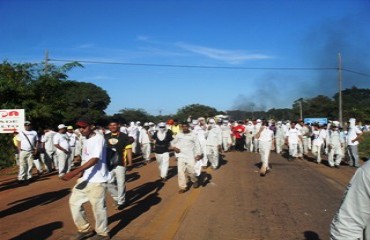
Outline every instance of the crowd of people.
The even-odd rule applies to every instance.
[[[200,187],[199,179],[202,169],[209,167],[214,170],[219,168],[221,155],[225,152],[232,151],[240,151],[259,152],[261,159],[260,176],[265,176],[270,170],[269,158],[272,150],[279,154],[288,153],[288,161],[292,160],[307,157],[310,151],[315,158],[317,164],[321,164],[322,154],[327,154],[329,167],[339,167],[348,149],[349,165],[356,168],[360,166],[357,147],[361,138],[362,132],[354,119],[349,120],[349,124],[344,130],[338,121],[333,121],[326,125],[321,125],[317,123],[306,124],[302,121],[287,121],[261,120],[231,121],[221,118],[202,118],[193,119],[189,118],[183,122],[175,120],[155,124],[151,122],[142,123],[138,121],[125,125],[113,120],[109,122],[107,129],[96,127],[89,118],[80,118],[76,123],[77,129],[61,124],[57,126],[57,132],[47,127],[41,135],[32,129],[32,122],[26,121],[24,125],[24,130],[14,135],[14,143],[18,150],[16,156],[19,167],[18,182],[27,183],[32,180],[32,168],[35,164],[39,175],[56,170],[60,179],[67,181],[78,176],[77,183],[73,189],[69,202],[73,219],[78,230],[77,239],[83,239],[96,234],[93,239],[109,239],[105,201],[105,194],[107,190],[116,204],[114,209],[121,210],[126,206],[125,192],[125,174],[133,167],[133,156],[141,155],[143,160],[141,164],[146,165],[151,161],[151,153],[154,153],[158,167],[158,174],[161,181],[166,183],[169,168],[170,152],[174,152],[177,160],[177,170],[179,193],[185,193],[191,187],[196,188]],[[92,205],[96,223],[94,233],[84,214],[83,204],[89,201]]]

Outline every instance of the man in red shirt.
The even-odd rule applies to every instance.
[[[244,151],[244,147],[245,143],[244,136],[245,128],[243,124],[243,121],[238,121],[238,125],[233,128],[232,130],[236,140],[235,146],[235,150],[243,152]]]

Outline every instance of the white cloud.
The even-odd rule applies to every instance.
[[[211,48],[207,47],[188,44],[182,43],[178,43],[177,46],[185,50],[204,56],[214,59],[223,61],[232,64],[238,64],[243,62],[244,61],[249,60],[253,60],[270,59],[274,57],[272,56],[261,54],[247,54],[242,51],[238,50],[228,50]]]

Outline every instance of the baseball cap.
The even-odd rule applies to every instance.
[[[69,126],[68,125],[67,130],[73,130],[73,126]]]
[[[162,122],[161,121],[158,125],[158,127],[162,128],[165,127],[166,127],[166,123]]]
[[[78,120],[76,124],[78,127],[85,127],[89,125],[91,125],[94,123],[91,121],[92,120],[86,117],[82,117],[79,119]]]
[[[68,128],[63,124],[59,124],[58,127],[58,129]]]
[[[29,121],[25,121],[24,124],[26,126],[31,125],[31,122]]]

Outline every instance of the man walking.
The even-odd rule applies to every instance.
[[[362,131],[357,128],[356,125],[356,120],[355,118],[351,118],[349,121],[349,127],[347,137],[348,152],[350,160],[350,165],[357,168],[360,166],[359,161],[358,149],[359,141],[360,137],[361,139]]]
[[[19,159],[19,170],[18,179],[20,183],[31,180],[32,178],[32,171],[34,156],[37,152],[39,139],[36,131],[32,130],[31,122],[25,120],[24,126],[25,130],[19,133],[18,143]]]
[[[189,123],[183,122],[182,126],[182,130],[177,134],[171,144],[175,152],[177,158],[178,172],[178,183],[180,188],[179,193],[184,193],[188,190],[187,186],[187,182],[186,173],[187,173],[191,180],[193,184],[193,188],[198,188],[199,186],[198,178],[196,176],[194,168],[196,160],[200,160],[202,155],[199,141],[197,137],[194,133],[190,131],[189,127]]]
[[[269,156],[274,143],[274,132],[271,130],[269,128],[266,121],[263,121],[259,131],[256,135],[256,139],[258,139],[259,147],[259,151],[261,158],[261,162],[262,164],[260,170],[260,176],[265,176],[266,174],[269,170]]]
[[[58,124],[58,131],[53,138],[53,142],[56,149],[56,156],[58,163],[58,167],[59,177],[63,177],[68,170],[68,162],[67,162],[70,155],[70,146],[67,138],[66,131],[67,133],[67,128],[64,124],[60,124],[59,126]]]
[[[219,154],[221,151],[222,139],[221,128],[217,125],[216,124],[214,119],[210,119],[209,122],[207,134],[206,145],[206,159],[210,162],[212,170],[216,170],[218,168],[219,162]],[[205,164],[206,164],[207,167],[207,161]]]
[[[154,150],[156,158],[158,165],[161,181],[164,182],[167,180],[168,169],[169,167],[169,148],[173,139],[173,135],[172,131],[166,128],[166,123],[162,122],[158,124],[158,129],[154,134],[152,138],[154,141]]]
[[[339,129],[339,122],[337,121],[333,121],[332,125],[331,123],[331,128],[328,133],[327,142],[329,151],[328,154],[328,158],[329,166],[339,168],[341,161],[343,157],[343,148],[345,140],[344,134]],[[336,158],[334,162],[334,157],[336,154]]]
[[[125,148],[129,143],[128,135],[120,132],[120,127],[117,121],[111,120],[108,126],[110,133],[105,134],[106,146],[111,150],[110,153],[116,153],[117,159],[117,163],[109,163],[113,165],[110,171],[111,177],[107,185],[110,193],[115,202],[115,210],[121,210],[124,208],[125,200],[125,183],[126,167],[126,163],[123,155]]]
[[[61,178],[66,181],[67,181],[78,175],[82,175],[78,180],[72,191],[69,202],[73,220],[78,230],[75,239],[85,239],[92,236],[96,233],[98,234],[89,239],[102,240],[110,239],[109,234],[105,196],[106,192],[106,183],[110,178],[106,163],[105,154],[105,140],[103,136],[93,131],[93,124],[91,120],[87,118],[82,118],[78,120],[77,125],[81,133],[86,138],[83,143],[82,158],[81,166],[68,173]],[[95,220],[95,233],[91,228],[90,224],[87,220],[83,204],[87,202],[90,202]]]

